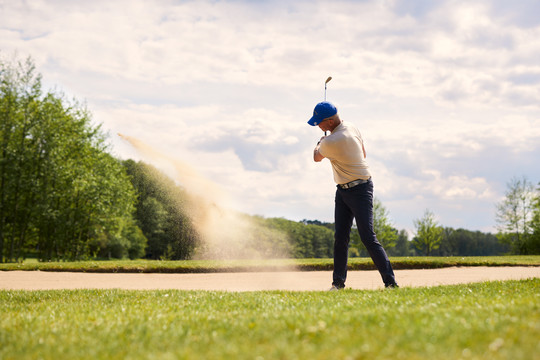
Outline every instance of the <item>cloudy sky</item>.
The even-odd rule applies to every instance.
[[[413,220],[421,217],[427,208],[435,213],[441,225],[474,230],[495,231],[495,204],[500,201],[511,178],[524,176],[535,185],[540,181],[540,4],[539,0],[434,1],[428,0],[332,1],[238,0],[230,1],[146,1],[0,0],[0,56],[4,59],[33,57],[46,89],[54,88],[87,103],[95,121],[110,133],[111,151],[120,158],[142,158],[115,134],[119,132],[134,137],[172,157],[188,163],[221,186],[236,200],[234,207],[246,213],[297,220],[310,219],[333,221],[334,186],[330,162],[313,163],[312,150],[322,132],[306,124],[316,103],[324,99],[324,80],[332,75],[326,97],[337,105],[342,118],[357,125],[363,134],[375,185],[375,194],[386,207],[396,228],[414,230]]]

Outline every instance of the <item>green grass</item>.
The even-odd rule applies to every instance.
[[[328,270],[333,269],[333,259],[286,259],[264,260],[224,260],[214,261],[208,260],[164,261],[142,260],[127,260],[64,262],[41,262],[31,259],[20,263],[0,264],[0,271],[19,270],[61,271],[84,272],[124,272],[157,273],[191,273],[214,272],[255,271],[270,271],[301,270],[305,271]],[[394,269],[412,269],[439,268],[455,266],[540,266],[540,256],[501,256],[479,257],[395,257],[391,258]],[[370,258],[349,258],[349,270],[362,270],[375,269]]]
[[[5,359],[317,359],[538,359],[540,352],[540,279],[482,283],[468,285],[369,291],[347,290],[337,292],[285,292],[281,291],[237,293],[169,290],[165,291],[80,290],[60,291],[0,291],[0,358]]]

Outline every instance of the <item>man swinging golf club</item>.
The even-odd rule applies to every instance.
[[[399,287],[396,283],[391,264],[383,247],[377,239],[373,227],[373,184],[366,158],[366,153],[361,135],[358,129],[351,124],[340,119],[337,109],[332,103],[324,101],[315,106],[312,118],[308,121],[308,125],[317,126],[324,132],[330,131],[330,135],[321,137],[314,150],[314,161],[319,162],[326,158],[330,160],[333,171],[334,179],[337,184],[335,200],[334,266],[332,288],[329,290],[339,290],[344,288],[347,275],[347,267],[350,236],[353,220],[355,219],[360,237],[379,272],[386,287],[394,288]]]

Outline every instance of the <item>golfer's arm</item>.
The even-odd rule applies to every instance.
[[[319,148],[319,144],[315,147],[314,152],[314,156],[313,154],[314,160],[315,162],[319,162],[323,160],[325,158],[321,153],[320,155]]]

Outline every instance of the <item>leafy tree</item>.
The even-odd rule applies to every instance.
[[[152,259],[188,259],[192,257],[196,247],[200,241],[186,213],[185,205],[186,195],[183,189],[175,184],[173,180],[154,167],[148,164],[127,159],[123,164],[138,195],[135,214],[136,222],[148,240],[148,246],[145,257]]]
[[[488,233],[483,233],[479,231],[471,231],[464,229],[456,229],[445,227],[443,230],[443,235],[439,249],[434,251],[432,255],[445,256],[475,256],[502,255],[509,252],[509,248],[507,245],[501,243],[495,235]]]
[[[322,222],[318,220],[309,220],[305,219],[300,222],[304,223],[306,225],[317,225],[325,227],[333,231],[335,230],[335,225],[334,223]]]
[[[43,94],[41,88],[41,76],[36,73],[34,63],[29,59],[23,62],[8,63],[0,62],[0,261],[11,261],[23,258],[27,252],[36,252],[40,260],[65,259],[80,259],[90,255],[89,243],[99,238],[113,240],[121,231],[120,224],[131,218],[135,196],[132,186],[119,162],[108,154],[104,136],[99,127],[92,125],[90,114],[86,108],[75,101],[69,102],[60,95],[50,92]]]
[[[38,117],[34,115],[38,109],[38,101],[41,95],[41,76],[36,75],[34,66],[31,61],[10,64],[0,61],[0,136],[1,140],[0,165],[0,262],[12,260],[21,256],[21,252],[28,239],[35,237],[31,222],[26,220],[32,219],[35,209],[30,205],[35,202],[36,192],[31,190],[34,186],[32,175],[37,171],[35,153],[29,145],[33,141],[30,132],[38,123]]]
[[[94,257],[111,259],[112,258],[122,258],[137,259],[145,257],[145,250],[147,246],[147,240],[133,218],[124,218],[119,220],[120,231],[115,232],[114,234],[108,233],[102,233],[98,236],[92,239],[89,243],[90,254]]]
[[[267,219],[260,216],[254,216],[244,215],[245,224],[250,224],[243,235],[244,239],[243,244],[246,256],[256,256],[266,258],[281,258],[293,256],[293,245],[295,230],[292,230],[291,221],[280,218],[273,218]]]
[[[378,240],[387,251],[395,246],[396,246],[396,241],[398,237],[397,231],[390,223],[389,214],[387,210],[379,199],[374,198],[373,207],[373,228]],[[351,230],[350,251],[350,256],[360,256],[364,257],[369,256],[362,242],[357,230],[357,226],[353,226]]]
[[[519,254],[529,254],[529,250],[527,245],[530,237],[533,231],[531,227],[533,215],[533,200],[535,196],[533,185],[524,177],[520,179],[513,177],[507,185],[507,189],[504,200],[497,204],[496,220],[498,224],[498,237],[502,241],[511,245],[514,253]]]
[[[322,258],[331,257],[333,253],[333,231],[322,225],[316,225],[307,221],[297,222],[292,221],[281,218],[271,218],[266,220],[264,225],[274,229],[280,230],[285,235],[287,240],[290,245],[290,254],[295,258]]]
[[[413,245],[422,253],[427,256],[431,256],[434,250],[439,248],[442,238],[443,229],[438,224],[435,219],[435,215],[430,211],[426,210],[422,218],[414,220],[413,222],[416,229],[416,235],[413,240]]]
[[[532,235],[531,235],[528,247],[530,254],[540,254],[540,182],[537,189],[535,198],[533,200],[533,208],[531,224]]]
[[[373,205],[373,222],[374,230],[378,240],[382,244],[385,249],[389,249],[396,246],[396,241],[398,237],[397,231],[390,223],[389,214],[387,210],[379,199],[375,198]]]
[[[411,254],[409,237],[407,231],[403,229],[398,232],[395,247],[388,249],[388,255],[393,256],[410,256]]]

